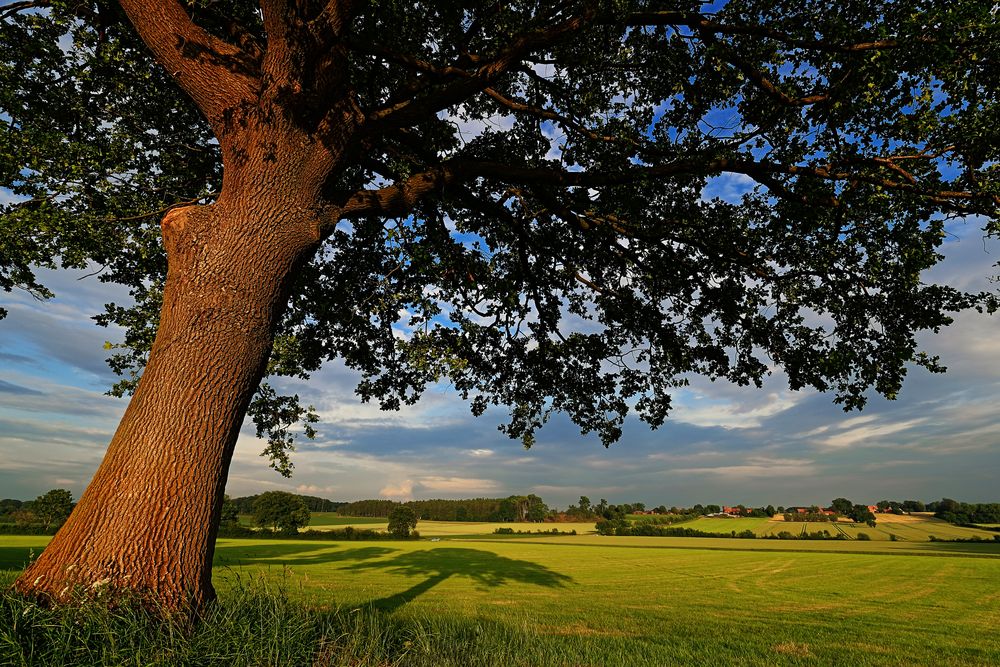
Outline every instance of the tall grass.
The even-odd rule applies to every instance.
[[[533,634],[530,628],[456,618],[400,618],[373,608],[330,608],[290,598],[286,586],[260,578],[237,581],[197,624],[166,620],[140,607],[123,606],[112,610],[95,603],[46,609],[8,591],[13,577],[0,577],[0,665],[27,666],[223,665],[231,667],[350,665],[358,667],[398,665],[514,665],[565,662],[547,649],[527,656],[523,650]]]

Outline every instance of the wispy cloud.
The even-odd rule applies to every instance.
[[[771,478],[811,476],[819,474],[819,468],[814,460],[808,459],[788,459],[778,458],[772,459],[761,457],[750,457],[744,462],[739,464],[701,467],[678,468],[674,472],[678,474],[703,475],[710,475],[723,477],[736,481],[745,479],[766,477]]]
[[[884,443],[887,436],[911,430],[927,421],[924,417],[899,422],[879,423],[866,423],[865,425],[847,429],[817,441],[821,446],[832,448],[840,448],[856,446],[860,444],[870,445]]]

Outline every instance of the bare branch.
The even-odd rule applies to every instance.
[[[545,120],[550,120],[558,123],[568,129],[583,135],[592,140],[613,143],[627,143],[635,145],[635,141],[630,141],[623,138],[609,135],[602,135],[563,115],[550,110],[534,107],[511,99],[503,95],[494,89],[487,87],[483,92],[507,108],[516,113],[524,113]]]
[[[22,0],[24,1],[14,2],[7,5],[0,11],[0,20],[9,18],[14,15],[20,12],[35,9],[49,7],[51,4],[50,0]]]

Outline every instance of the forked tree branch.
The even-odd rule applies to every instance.
[[[255,58],[238,47],[197,26],[177,0],[120,0],[120,3],[142,40],[181,88],[191,97],[205,116],[214,126],[218,124],[224,111],[242,100],[252,97],[258,85],[259,74]]]

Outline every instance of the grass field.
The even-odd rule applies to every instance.
[[[578,534],[591,533],[595,532],[595,522],[559,523],[498,522],[418,521],[417,529],[422,537],[450,537],[491,535],[498,528],[509,528],[515,531],[526,531],[530,532],[558,530],[564,532],[576,530]],[[340,529],[349,525],[355,528],[383,530],[387,530],[387,520],[379,518],[363,518],[341,517],[331,514],[331,519],[315,519],[322,514],[316,513],[309,527],[320,530],[327,529]]]
[[[810,523],[804,522],[787,522],[778,517],[774,519],[758,518],[736,518],[732,519],[700,518],[682,525],[707,532],[729,533],[750,530],[759,536],[776,535],[784,530],[798,536],[799,534],[827,531],[832,535],[843,534],[850,539],[857,539],[858,533],[865,533],[874,541],[891,540],[893,535],[897,541],[921,542],[930,540],[931,536],[945,540],[978,537],[993,539],[994,532],[958,526],[928,516],[896,515],[879,515],[875,527],[843,521]]]
[[[236,584],[255,574],[284,583],[289,595],[314,609],[373,610],[380,617],[427,631],[399,664],[463,664],[461,657],[445,658],[455,641],[467,642],[465,657],[494,655],[491,642],[519,637],[516,651],[494,664],[638,665],[736,664],[741,665],[988,665],[1000,663],[1000,596],[994,583],[1000,578],[1000,545],[897,542],[798,542],[697,538],[625,538],[584,535],[576,536],[495,540],[452,538],[440,541],[351,543],[244,540],[218,541],[215,580],[224,601]],[[33,550],[40,551],[48,537],[0,537],[0,577],[10,578]]]
[[[312,512],[309,528],[339,527],[348,525],[359,526],[369,525],[386,526],[387,520],[383,518],[359,517],[344,517],[334,512]]]

